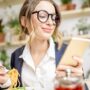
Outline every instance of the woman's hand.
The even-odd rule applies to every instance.
[[[9,78],[5,69],[3,66],[0,66],[0,84],[4,84],[8,79]]]
[[[82,62],[83,61],[80,57],[74,56],[73,59],[76,60],[77,64],[77,66],[70,65],[66,65],[62,64],[64,65],[59,64],[56,69],[56,75],[59,76],[65,76],[66,74],[65,75],[65,70],[69,68],[69,70],[70,68],[72,72],[71,75],[74,76],[83,76]]]

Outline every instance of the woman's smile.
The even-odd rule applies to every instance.
[[[53,29],[45,27],[46,28],[42,28],[44,32],[49,33],[51,33]]]

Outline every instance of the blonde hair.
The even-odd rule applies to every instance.
[[[32,27],[32,32],[30,34],[30,42],[32,42],[35,36],[34,29],[31,19],[32,12],[34,11],[36,6],[38,5],[40,1],[47,1],[51,3],[54,7],[57,15],[58,17],[56,21],[56,27],[52,36],[54,40],[58,45],[58,50],[61,46],[62,42],[62,34],[58,31],[58,27],[60,24],[61,18],[58,7],[57,6],[53,0],[25,0],[25,1],[20,11],[19,18],[20,23],[22,28],[22,32],[27,33],[25,34],[29,34],[29,33],[26,27],[24,26],[22,26],[21,21],[21,17],[23,16],[27,17],[26,18],[30,23],[31,29]]]
[[[62,33],[57,30],[54,30],[57,32],[54,32],[52,38],[53,36],[54,41],[58,44],[58,49],[60,49],[63,42],[63,37]]]

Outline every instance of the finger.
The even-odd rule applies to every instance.
[[[73,73],[70,75],[75,77],[78,76],[83,77],[83,73]]]
[[[64,71],[59,71],[61,72],[56,72],[56,76],[59,77],[65,77],[66,76],[66,72]],[[74,72],[69,75],[71,76],[76,76],[74,77],[79,76],[83,76],[83,73],[78,72],[80,73],[78,73]]]
[[[81,76],[83,75],[83,71],[82,67],[75,67],[63,65],[59,65],[57,69],[56,68],[56,73],[61,74],[60,72],[63,72],[61,71],[65,72],[67,68],[68,70],[68,68],[71,69],[71,72],[76,75]],[[65,73],[64,74],[65,76]]]
[[[69,68],[69,69],[73,67],[72,66],[64,65],[59,65],[56,69],[56,71],[64,71]]]
[[[82,71],[82,67],[76,67],[65,65],[60,65],[55,69],[58,71],[62,71],[68,69],[68,68],[74,71],[74,72],[78,71]]]
[[[66,75],[65,71],[56,71],[56,76],[59,77],[66,76]]]
[[[72,73],[74,73],[78,74],[83,75],[83,73],[84,73],[82,68],[72,68],[71,71],[72,69]]]
[[[0,84],[1,84],[5,83],[8,79],[9,77],[6,75],[2,76],[0,76]]]
[[[0,75],[2,75],[6,74],[6,71],[4,66],[0,66]]]
[[[3,72],[1,73],[0,71],[0,76],[2,76],[6,74],[7,73]]]
[[[83,64],[83,62],[82,58],[81,58],[78,56],[73,56],[73,59],[77,61],[77,66],[82,66]]]

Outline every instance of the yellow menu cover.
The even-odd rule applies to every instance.
[[[80,38],[72,38],[67,48],[66,49],[66,50],[63,56],[62,55],[62,60],[61,58],[60,64],[68,65],[75,66],[77,65],[76,61],[71,57],[76,56],[82,57],[86,49],[89,47],[90,43],[90,39]]]

